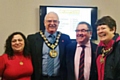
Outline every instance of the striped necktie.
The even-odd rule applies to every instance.
[[[78,80],[84,80],[84,62],[85,50],[85,45],[81,45],[82,49],[80,56],[80,58],[79,71]]]
[[[54,72],[54,58],[50,57],[49,53],[48,56],[49,54],[48,59],[48,65],[46,66],[48,66],[47,70],[48,68],[47,73],[48,71],[48,76],[52,76]],[[55,36],[53,35],[48,36],[50,37],[50,42],[53,43],[55,38]],[[50,50],[49,49],[49,51],[50,51]]]

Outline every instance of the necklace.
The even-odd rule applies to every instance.
[[[61,34],[59,31],[58,34],[54,43],[49,42],[45,35],[44,35],[42,31],[40,31],[40,34],[43,39],[48,47],[53,50],[49,50],[51,51],[49,53],[50,57],[54,58],[57,57],[57,53],[58,54],[56,50],[55,49],[58,45],[58,44]]]
[[[23,61],[20,61],[19,64],[22,65],[24,64]]]
[[[23,58],[23,56],[18,57],[20,56],[16,56],[16,57],[19,61],[19,65],[22,65],[20,66],[24,65]]]
[[[103,48],[102,50],[102,54],[100,60],[101,65],[103,62],[104,64],[104,58],[107,54],[111,52],[112,48],[113,47],[110,48],[106,50]]]

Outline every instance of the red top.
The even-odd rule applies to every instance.
[[[11,58],[9,58],[7,54],[2,54],[4,55],[0,56],[0,76],[2,76],[2,79],[5,80],[31,80],[31,76],[33,71],[32,62],[31,64],[31,59],[29,58],[24,57],[22,54],[23,53],[16,53],[14,54],[16,55]],[[21,65],[20,63],[21,61]]]
[[[100,54],[97,58],[96,62],[97,66],[98,74],[98,80],[104,80],[104,70],[106,57],[104,57],[104,62],[102,63],[101,64],[100,60],[102,57]]]

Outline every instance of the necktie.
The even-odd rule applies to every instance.
[[[48,66],[47,70],[48,68],[47,73],[48,71],[48,76],[52,76],[54,72],[54,58],[50,57],[50,55],[48,55],[48,65],[46,66]],[[53,43],[54,41],[54,35],[50,35],[49,38],[50,36],[50,42]]]
[[[81,45],[82,49],[81,53],[80,58],[79,71],[78,80],[84,80],[84,61],[85,49],[85,45]]]

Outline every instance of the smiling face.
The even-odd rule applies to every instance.
[[[113,29],[111,29],[106,25],[100,25],[98,26],[97,27],[97,33],[101,41],[102,41],[107,44],[113,37],[114,36],[115,28],[114,26]]]
[[[24,48],[25,44],[23,37],[19,34],[17,34],[13,36],[11,43],[12,48],[14,52],[22,52]]]
[[[78,43],[82,44],[86,44],[90,38],[92,33],[93,32],[89,31],[88,26],[85,24],[80,24],[77,26],[76,33],[76,39]]]
[[[59,19],[57,14],[53,12],[48,13],[45,17],[44,22],[45,27],[48,33],[49,32],[51,34],[55,33],[57,31],[59,23]]]

